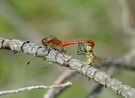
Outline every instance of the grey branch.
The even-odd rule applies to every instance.
[[[93,89],[89,94],[88,97],[85,98],[96,98],[98,94],[102,91],[103,87],[104,86],[100,84],[96,84],[96,85]],[[118,70],[117,66],[110,66],[110,67],[106,69],[108,73],[112,75],[112,76],[116,75],[116,71],[118,71]],[[105,67],[104,65],[103,67]]]
[[[72,83],[71,82],[67,82],[67,83],[57,85],[45,86],[44,85],[34,86],[26,87],[13,90],[10,90],[0,91],[0,96],[3,95],[12,94],[21,92],[28,91],[35,89],[43,89],[56,88],[61,88],[72,85]]]
[[[99,83],[109,88],[116,93],[121,95],[122,96],[126,98],[135,98],[135,89],[129,86],[114,78],[113,78],[109,75],[104,72],[89,65],[88,65],[84,62],[82,62],[76,59],[74,59],[70,56],[65,54],[61,51],[57,49],[55,49],[45,46],[38,45],[31,43],[28,41],[23,41],[15,39],[10,39],[0,38],[0,49],[6,49],[11,50],[17,52],[22,52],[26,54],[35,55],[33,56],[44,58],[46,61],[55,63],[65,67],[67,67],[80,73],[89,78],[93,79],[94,81]]]

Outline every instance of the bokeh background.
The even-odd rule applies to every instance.
[[[34,43],[41,44],[41,39],[47,36],[55,36],[63,40],[73,40],[90,39],[95,41],[96,45],[94,49],[96,55],[102,58],[115,57],[121,57],[125,54],[130,50],[130,38],[128,34],[124,32],[122,25],[122,9],[119,0],[34,0],[0,0],[0,37],[13,38],[24,40],[28,40]],[[34,58],[32,56],[20,53],[14,54],[13,52],[6,50],[0,50],[0,90],[13,89],[26,86],[37,85],[43,84],[44,85],[51,85],[58,76],[62,74],[65,70],[69,70],[69,69],[59,66],[55,64],[51,64],[41,59],[37,58],[31,61],[31,63],[27,66],[27,62]],[[70,80],[73,82],[73,86],[64,91],[58,98],[85,98],[97,83],[90,81],[86,78],[79,74]],[[10,95],[2,96],[0,97],[4,98],[42,98],[46,90],[34,90],[32,91],[27,91],[22,93]],[[119,73],[114,76],[125,83],[131,85],[129,86],[135,87],[135,81],[134,72],[130,70],[126,70],[122,69]],[[122,98],[107,88],[103,88],[102,92],[96,98]],[[73,45],[65,47],[73,57],[83,61],[87,58],[84,56],[76,55],[77,45]],[[131,13],[131,20],[130,22],[132,27],[134,27],[134,16],[135,12],[134,10],[135,0],[128,0],[127,4]]]

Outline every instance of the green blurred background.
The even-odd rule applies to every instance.
[[[125,54],[130,50],[130,45],[128,44],[129,40],[129,36],[123,33],[121,18],[121,10],[120,5],[117,0],[34,0],[0,0],[0,36],[8,38],[14,38],[22,40],[29,40],[34,43],[41,44],[41,39],[47,36],[55,36],[63,40],[71,40],[90,39],[95,41],[96,45],[94,50],[98,56],[102,58],[106,58],[111,56],[116,57],[121,57]],[[26,63],[33,58],[32,56],[20,53],[14,54],[10,51],[6,50],[0,50],[0,90],[13,89],[26,86],[37,85],[43,84],[44,85],[51,85],[55,79],[65,71],[70,69],[59,66],[55,64],[50,64],[39,58],[35,59],[27,66]],[[85,98],[92,89],[96,83],[92,81],[88,81],[88,79],[79,74],[71,80],[74,84],[57,98]],[[46,90],[32,90],[34,91],[29,91],[17,94],[2,96],[0,97],[5,98],[42,98]],[[129,70],[121,70],[115,77],[127,84],[135,88],[135,81],[134,72]],[[106,88],[105,87],[97,97],[98,98],[123,98]],[[76,55],[77,44],[72,46],[65,47],[73,57],[84,61],[86,57],[84,56],[80,56]]]

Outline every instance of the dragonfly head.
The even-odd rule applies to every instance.
[[[43,45],[47,45],[48,37],[46,37],[42,39],[42,43]]]
[[[48,45],[49,44],[48,41],[49,41],[53,38],[55,37],[52,36],[47,37],[43,38],[41,42],[42,42],[43,45]]]
[[[93,49],[94,48],[90,45],[86,45],[85,49],[86,49],[87,52],[91,52]]]

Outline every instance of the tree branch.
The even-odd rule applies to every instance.
[[[21,52],[43,58],[49,62],[50,62],[56,63],[62,66],[67,67],[80,73],[89,78],[93,79],[94,81],[99,83],[109,88],[116,93],[121,95],[126,98],[135,98],[135,89],[127,85],[116,79],[111,77],[111,76],[100,70],[90,66],[91,65],[88,65],[84,62],[82,62],[76,59],[74,59],[70,56],[63,53],[59,50],[55,49],[45,46],[41,46],[31,43],[27,41],[23,41],[15,39],[10,39],[0,38],[0,49],[6,49],[18,52]]]
[[[96,84],[96,85],[89,94],[88,97],[85,98],[96,98],[98,94],[102,91],[103,87],[104,86],[100,84]],[[118,70],[117,66],[110,66],[110,67],[106,69],[108,73],[112,75],[113,77],[116,73],[116,71],[118,71]],[[105,68],[107,67],[102,66]]]

